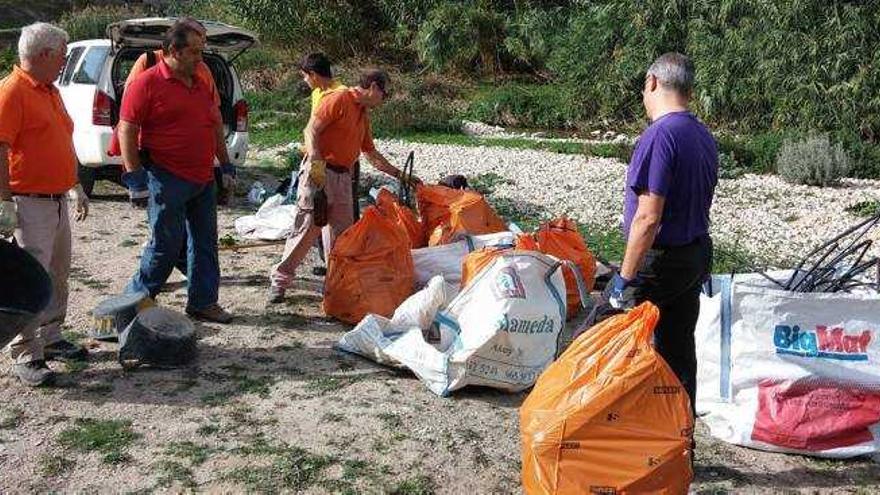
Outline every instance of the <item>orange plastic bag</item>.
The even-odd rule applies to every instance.
[[[365,209],[360,220],[341,234],[336,240],[329,257],[323,304],[325,314],[351,324],[356,324],[369,312],[390,318],[394,311],[414,290],[414,269],[407,234],[380,213],[376,207],[371,206]]]
[[[464,234],[476,235],[500,232],[506,230],[506,224],[494,211],[482,195],[474,191],[453,189],[438,185],[422,185],[417,187],[416,194],[419,210],[428,240],[428,246],[434,246],[451,242]]]
[[[379,190],[376,202],[376,206],[383,215],[393,223],[406,232],[410,242],[410,248],[413,249],[425,246],[424,232],[421,224],[416,217],[412,210],[399,203],[395,195],[386,189],[383,188]]]
[[[533,234],[526,234],[518,236],[516,248],[520,249],[537,251],[554,256],[560,259],[572,261],[580,270],[588,292],[592,291],[595,279],[596,265],[595,257],[587,246],[574,221],[566,217],[562,217],[544,224]],[[574,274],[569,267],[565,267],[563,273],[566,286],[567,318],[572,318],[577,314],[580,308],[580,297]]]
[[[689,448],[693,425],[687,393],[671,369],[652,347],[651,338],[659,316],[658,308],[649,303],[644,303],[627,313],[606,320],[581,335],[541,376],[519,410],[522,447],[522,483],[527,494],[650,493],[685,494],[693,477]]]

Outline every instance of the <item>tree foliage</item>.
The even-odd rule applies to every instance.
[[[519,0],[264,0],[177,0],[168,11],[241,24],[257,31],[267,46],[281,47],[291,53],[322,49],[334,59],[377,60],[400,66],[401,70],[491,76],[495,79],[524,78],[549,89],[536,90],[515,86],[470,109],[475,113],[526,125],[556,122],[569,126],[592,122],[636,123],[644,117],[639,95],[646,67],[663,52],[679,51],[689,55],[697,67],[694,109],[709,124],[739,132],[817,131],[830,133],[834,142],[843,142],[851,157],[856,175],[880,175],[880,24],[880,2],[841,0]],[[62,23],[79,36],[99,34],[109,17],[94,8],[87,16],[68,15]]]

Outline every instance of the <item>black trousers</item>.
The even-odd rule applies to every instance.
[[[658,307],[660,316],[654,335],[654,347],[670,366],[683,385],[690,398],[692,411],[695,417],[695,405],[697,364],[694,334],[699,312],[699,297],[702,284],[711,273],[713,250],[711,238],[707,235],[685,246],[671,247],[654,247],[650,249],[639,272],[641,283],[635,294],[637,302],[650,301]]]

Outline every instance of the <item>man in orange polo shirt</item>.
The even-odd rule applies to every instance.
[[[54,378],[53,372],[46,364],[46,360],[85,358],[86,351],[62,338],[60,330],[66,315],[68,292],[67,280],[71,261],[71,236],[67,207],[69,198],[76,204],[77,220],[84,220],[88,212],[88,200],[77,180],[75,155],[72,140],[73,124],[64,107],[57,89],[52,85],[64,64],[68,37],[66,32],[45,22],[23,27],[18,44],[20,63],[11,74],[0,82],[0,238],[13,234],[18,245],[34,256],[49,273],[53,284],[53,293],[49,305],[32,324],[26,327],[10,344],[11,354],[15,362],[13,371],[24,384],[31,386],[46,384]]]
[[[315,225],[313,199],[318,189],[323,189],[327,198],[327,225],[323,228],[323,243],[328,253],[332,248],[335,238],[353,223],[351,169],[362,152],[374,167],[392,177],[400,178],[402,173],[377,151],[373,143],[368,111],[381,105],[387,96],[388,75],[382,70],[369,70],[362,74],[358,86],[333,92],[325,96],[312,119],[305,135],[306,149],[310,151],[310,161],[300,172],[294,229],[287,241],[281,262],[273,268],[270,278],[269,303],[283,302],[286,289],[292,285],[294,273],[322,230]]]

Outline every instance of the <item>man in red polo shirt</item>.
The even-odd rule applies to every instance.
[[[167,32],[163,45],[165,57],[135,80],[124,93],[120,115],[119,136],[125,171],[123,181],[127,183],[147,181],[149,192],[148,215],[152,236],[142,255],[140,266],[127,287],[127,292],[143,292],[155,298],[171,272],[184,241],[188,241],[188,301],[186,312],[195,318],[222,323],[231,322],[232,316],[218,305],[219,269],[217,249],[216,194],[214,184],[213,155],[226,153],[221,129],[210,89],[194,75],[204,47],[203,36],[189,24],[178,22]],[[234,175],[234,169],[228,164],[224,173]],[[228,156],[220,156],[221,162],[229,164]],[[137,149],[139,132],[141,149]]]

